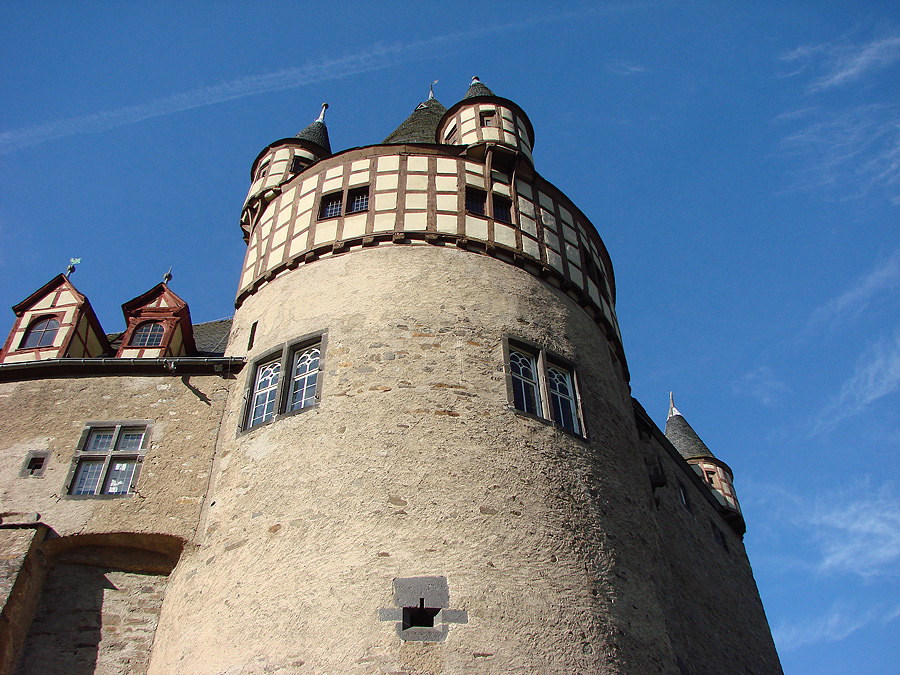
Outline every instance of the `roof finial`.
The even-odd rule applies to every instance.
[[[476,75],[474,76],[473,76],[470,86],[477,83],[480,83],[480,80],[478,76]]]
[[[435,100],[435,96],[433,90],[433,86],[438,83],[439,80],[434,80],[432,84],[430,85],[429,90],[429,95],[428,100]]]
[[[668,415],[667,420],[673,416],[677,415],[681,416],[681,414],[674,405],[674,399],[673,392],[669,392],[670,394],[670,406]]]
[[[171,273],[172,267],[171,265],[168,270],[164,275],[163,279],[163,283],[168,283],[173,277]]]
[[[76,267],[81,262],[81,258],[70,258],[70,261],[66,271],[65,276],[67,278],[75,271]]]
[[[329,105],[327,102],[323,102],[325,103],[322,103],[322,109],[320,114],[316,121],[321,122],[324,124],[325,111],[328,109]]]

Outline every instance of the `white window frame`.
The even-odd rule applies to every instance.
[[[305,336],[265,352],[255,363],[246,389],[242,423],[238,433],[244,433],[272,422],[283,417],[299,413],[317,407],[321,399],[322,373],[326,341],[326,333],[320,332]],[[271,410],[263,415],[255,416],[256,401],[262,391],[259,386],[261,374],[270,366],[278,366],[278,381],[269,384],[265,390],[272,405]],[[316,362],[298,374],[298,359],[304,355],[314,356]],[[304,394],[298,402],[294,401],[295,390],[298,382],[302,383]]]
[[[550,423],[566,432],[582,438],[586,438],[584,419],[576,369],[572,363],[533,343],[517,338],[505,337],[503,341],[504,366],[507,374],[508,406],[517,413]],[[535,399],[535,412],[520,407],[517,398],[521,399],[528,388],[532,389]],[[531,364],[533,375],[530,379],[522,374],[522,367],[526,360]],[[560,376],[568,390],[567,394],[559,390]],[[570,406],[571,415],[567,419],[564,402]],[[523,395],[517,396],[521,390]]]
[[[66,484],[66,495],[71,498],[125,497],[133,494],[140,474],[140,469],[149,445],[152,424],[150,420],[123,421],[94,421],[86,423],[73,458]],[[97,466],[96,479],[91,481],[89,489],[78,483],[88,465]],[[123,488],[114,486],[114,481],[118,479],[115,473],[125,471]],[[136,446],[128,444],[139,431],[140,437]],[[109,437],[107,441],[99,441],[105,436]]]

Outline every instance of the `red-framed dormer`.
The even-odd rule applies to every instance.
[[[112,348],[87,298],[77,290],[65,275],[60,274],[11,309],[16,313],[16,320],[3,348],[0,352],[0,363],[11,363],[66,358],[87,358],[107,356],[112,353]]]
[[[122,337],[116,356],[123,358],[157,358],[187,356],[195,356],[197,351],[194,339],[188,305],[164,283],[160,283],[145,293],[122,305],[126,323],[126,329]]]

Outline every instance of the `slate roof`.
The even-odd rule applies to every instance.
[[[496,96],[489,88],[482,83],[477,76],[475,76],[462,100],[476,97],[487,96]]]
[[[224,355],[230,333],[232,322],[232,317],[192,325],[194,339],[197,349],[197,356],[204,357],[218,357]],[[124,331],[106,335],[112,347],[112,353],[116,352],[121,344]]]
[[[673,406],[666,422],[665,436],[685,459],[690,459],[704,457],[715,458],[715,456],[700,438],[683,416]]]
[[[435,143],[438,125],[447,110],[437,99],[429,96],[429,99],[419,104],[406,120],[397,127],[383,142],[384,144],[395,143]]]

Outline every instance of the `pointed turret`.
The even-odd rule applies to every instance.
[[[472,78],[471,83],[465,95],[464,94],[463,100],[482,96],[496,96],[487,86],[482,83],[477,75]]]
[[[673,394],[670,391],[670,405],[665,430],[665,436],[693,469],[708,485],[722,508],[722,514],[738,534],[743,534],[746,529],[733,485],[733,473],[729,466],[714,455],[675,406]]]
[[[438,125],[447,109],[435,98],[432,85],[429,92],[429,96],[426,101],[419,103],[410,116],[393,131],[383,142],[384,144],[405,143],[434,143]]]
[[[665,428],[665,435],[682,456],[687,460],[704,457],[715,458],[715,456],[700,438],[691,426],[674,405],[673,393],[670,392],[670,407]]]
[[[296,135],[295,138],[313,143],[323,149],[327,155],[332,154],[327,128],[324,120],[325,112],[328,108],[328,103],[323,103],[319,117]]]

